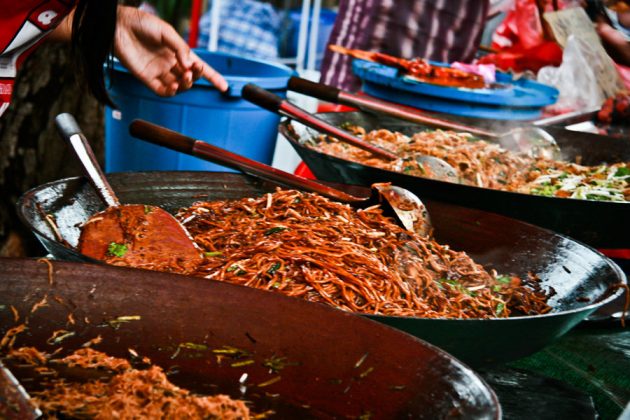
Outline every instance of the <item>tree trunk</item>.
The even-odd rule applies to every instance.
[[[44,251],[32,234],[18,221],[15,205],[18,198],[29,189],[52,180],[82,174],[81,170],[71,150],[59,136],[54,126],[54,117],[59,113],[68,112],[74,115],[102,163],[104,146],[103,109],[80,82],[70,61],[70,49],[68,45],[50,43],[40,47],[24,64],[16,81],[12,104],[0,119],[0,256],[44,256]]]

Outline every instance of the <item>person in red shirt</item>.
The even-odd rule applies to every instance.
[[[97,99],[105,103],[112,104],[105,87],[103,67],[112,53],[140,80],[158,95],[169,96],[191,87],[195,80],[204,77],[222,92],[228,87],[223,77],[194,54],[172,26],[155,16],[135,8],[118,5],[116,0],[0,0],[0,117],[9,105],[16,75],[24,59],[46,38],[72,42],[78,66],[85,77],[88,87]]]

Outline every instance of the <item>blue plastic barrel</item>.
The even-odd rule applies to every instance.
[[[128,134],[129,123],[136,118],[141,118],[267,164],[271,163],[276,142],[279,117],[241,98],[242,87],[247,83],[254,83],[281,96],[285,96],[288,78],[293,74],[293,70],[283,65],[243,58],[223,53],[212,53],[197,49],[198,55],[226,78],[230,86],[229,95],[222,94],[205,80],[198,80],[190,90],[167,98],[158,96],[148,89],[124,68],[120,63],[116,63],[109,77],[109,93],[118,109],[106,108],[105,131],[105,172],[171,170],[227,171],[224,167],[136,139]]]

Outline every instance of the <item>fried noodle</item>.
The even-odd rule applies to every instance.
[[[376,157],[370,153],[329,136],[322,136],[306,145],[321,152],[341,158],[371,166],[415,176],[425,176],[430,175],[424,167],[415,160],[416,155],[428,155],[443,159],[457,171],[461,183],[480,187],[539,195],[605,201],[630,201],[630,164],[624,163],[588,167],[572,163],[540,158],[535,158],[503,149],[499,145],[480,140],[467,133],[439,130],[420,132],[410,137],[400,133],[383,129],[367,132],[362,127],[345,125],[345,128],[375,145],[393,152],[400,157],[392,162]]]
[[[280,190],[257,198],[249,198],[233,201],[200,202],[180,211],[177,216],[207,255],[195,275],[281,293],[314,302],[326,303],[344,310],[363,313],[402,316],[465,318],[507,317],[514,314],[538,314],[548,312],[547,298],[535,278],[521,279],[517,277],[501,276],[487,271],[463,252],[458,252],[436,242],[405,230],[383,215],[379,206],[358,210],[317,195],[290,190]]]

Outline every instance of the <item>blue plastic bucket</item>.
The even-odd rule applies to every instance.
[[[128,131],[129,123],[136,118],[141,118],[267,164],[271,163],[276,142],[279,117],[241,98],[242,87],[247,83],[255,83],[281,96],[285,96],[288,78],[293,74],[293,70],[283,65],[243,58],[223,53],[212,53],[197,49],[198,55],[226,78],[230,86],[229,95],[223,95],[205,80],[198,80],[190,90],[168,98],[158,96],[143,85],[120,64],[116,62],[109,78],[109,94],[119,109],[106,108],[105,131],[105,172],[161,170],[227,171],[227,168],[139,140],[131,136]]]

